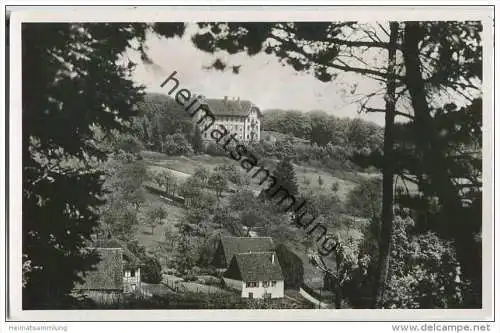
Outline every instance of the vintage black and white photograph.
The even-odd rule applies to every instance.
[[[22,207],[22,310],[189,310],[294,309],[324,311],[347,309],[484,309],[484,229],[491,230],[492,218],[484,216],[483,169],[483,145],[484,119],[489,119],[494,110],[484,107],[483,63],[486,33],[491,52],[491,22],[479,20],[395,20],[379,17],[356,19],[244,19],[244,10],[233,20],[193,19],[103,22],[81,20],[20,23],[21,91],[22,110]],[[159,7],[157,14],[172,9]]]

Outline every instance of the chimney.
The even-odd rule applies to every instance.
[[[228,100],[228,96],[224,96],[224,101],[226,104]]]
[[[272,258],[271,256],[272,264],[276,263],[275,262],[275,255],[276,254],[272,253]]]

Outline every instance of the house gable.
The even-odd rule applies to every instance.
[[[94,269],[86,272],[81,277],[84,282],[75,284],[75,290],[86,290],[121,291],[123,288],[123,250],[120,248],[92,248],[99,257],[99,262],[95,265]]]
[[[261,252],[259,253],[241,253],[234,256],[234,260],[237,264],[242,281],[259,281],[284,280],[282,270],[276,254],[273,252]]]
[[[275,246],[271,237],[221,237],[220,244],[224,253],[225,263],[225,267],[228,267],[234,255],[241,253],[256,252],[271,252],[275,250]]]

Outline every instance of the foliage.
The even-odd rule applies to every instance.
[[[139,224],[139,218],[136,209],[130,205],[123,205],[113,204],[103,212],[101,219],[101,224],[100,229],[103,234],[108,235],[112,235],[119,239],[125,240],[132,236]]]
[[[224,150],[221,146],[214,142],[209,142],[206,147],[205,150],[206,154],[208,154],[214,156],[227,156],[228,154],[226,150]]]
[[[157,248],[153,249],[155,257],[162,261],[165,266],[169,266],[169,260],[171,256],[170,254],[173,253],[176,247],[177,237],[177,230],[170,224],[166,224],[164,230],[163,237],[157,244]]]
[[[145,209],[145,221],[151,228],[151,233],[153,234],[156,227],[162,224],[162,220],[164,220],[168,215],[167,211],[164,205],[162,204],[155,203],[150,205]]]
[[[141,281],[154,284],[161,283],[162,277],[161,270],[161,266],[157,259],[148,255],[144,246],[141,246],[137,240],[132,240],[128,239],[126,243],[126,247],[131,253],[137,257],[141,264]]]
[[[352,149],[356,150],[364,148],[375,149],[382,147],[382,128],[374,123],[359,119],[339,118],[321,111],[315,111],[307,113],[291,110],[284,110],[274,109],[265,111],[262,125],[264,130],[269,131],[274,131],[310,141],[311,144],[316,144],[322,147],[331,144],[337,146],[342,146],[347,150]]]
[[[163,141],[161,151],[171,156],[184,155],[190,155],[193,153],[193,149],[189,142],[184,134],[178,132],[172,135],[166,135]]]
[[[233,164],[229,164],[225,163],[226,164],[221,164],[216,167],[213,172],[221,174],[225,176],[229,182],[231,182],[236,185],[242,185],[243,183],[243,177],[237,167]]]
[[[169,189],[172,184],[175,180],[175,179],[171,173],[172,172],[166,171],[168,170],[164,170],[159,172],[154,175],[154,180],[158,185],[160,188],[164,188],[167,193],[169,192]]]
[[[141,102],[137,103],[138,114],[133,120],[133,127],[138,138],[146,145],[153,150],[161,152],[165,148],[165,144],[169,144],[168,151],[176,153],[173,155],[184,154],[180,151],[188,149],[185,145],[195,144],[195,139],[196,135],[191,118],[175,100],[167,95],[155,93],[147,93]],[[176,143],[176,140],[182,144],[182,150],[178,150],[172,145]],[[189,144],[184,138],[194,138]],[[174,134],[180,134],[180,136],[173,138]],[[181,136],[185,140],[180,140]]]
[[[208,180],[208,185],[215,193],[218,199],[222,196],[222,192],[227,189],[228,185],[228,181],[227,176],[226,174],[220,171],[217,171],[212,173]]]
[[[279,162],[274,171],[274,175],[277,181],[276,184],[287,190],[291,195],[298,195],[298,188],[296,176],[295,171],[290,159],[286,158]]]
[[[434,233],[430,232],[412,236],[411,229],[414,225],[413,219],[396,217],[393,238],[393,254],[391,259],[392,263],[390,267],[391,272],[384,303],[385,307],[398,308],[444,308],[460,306],[463,300],[463,293],[466,287],[456,255],[450,243],[441,239]]]
[[[358,268],[360,263],[359,256],[359,252],[360,234],[354,233],[350,230],[346,229],[341,229],[334,236],[333,234],[335,245],[334,250],[332,255],[335,259],[335,268],[326,267],[321,258],[315,258],[315,264],[321,269],[325,271],[324,288],[335,292],[335,304],[336,308],[341,308],[344,300],[344,296],[343,292],[348,282],[352,279],[354,271]]]
[[[290,250],[283,244],[279,244],[276,248],[276,254],[281,267],[283,272],[284,278],[285,288],[297,289],[301,287],[304,281],[303,274],[304,276],[304,270],[302,260],[294,253]]]
[[[130,134],[117,134],[113,143],[113,147],[117,150],[122,152],[128,154],[135,156],[136,158],[140,156],[140,152],[144,149],[143,143],[134,136]]]
[[[231,195],[229,202],[229,206],[232,211],[239,211],[245,209],[253,210],[257,210],[261,204],[255,196],[253,192],[249,190],[240,190]]]
[[[362,217],[371,218],[380,216],[382,201],[382,181],[378,178],[371,178],[361,182],[348,194],[347,203],[347,208],[352,215]]]
[[[110,156],[108,160],[102,167],[105,173],[106,177],[102,188],[105,194],[105,203],[101,206],[99,211],[100,217],[100,231],[108,235],[110,234],[121,239],[128,239],[137,227],[139,222],[138,212],[144,202],[144,190],[141,184],[148,179],[145,165],[143,161],[137,159],[137,155],[132,155],[119,150]]]
[[[452,244],[440,238],[434,233],[430,232],[422,233],[415,233],[415,223],[408,215],[397,215],[394,221],[394,230],[392,240],[392,249],[389,279],[382,305],[386,308],[445,308],[462,307],[465,303],[465,297],[470,287],[469,283],[463,276]],[[352,273],[353,278],[344,289],[344,294],[355,307],[367,307],[365,300],[371,298],[375,264],[375,259],[377,248],[377,228],[381,222],[374,222],[373,226],[368,229],[364,239],[360,244],[358,259],[358,266]]]
[[[360,170],[359,166],[351,161],[351,156],[358,152],[347,146],[337,145],[330,143],[323,145],[319,145],[315,143],[299,142],[293,142],[289,139],[277,138],[275,142],[255,142],[250,145],[250,150],[263,159],[269,158],[274,159],[283,159],[287,158],[298,164],[324,168],[332,171],[343,170],[349,171],[352,170]]]
[[[197,251],[196,247],[198,240],[198,229],[191,224],[184,222],[177,226],[178,231],[179,231],[177,239],[176,246],[174,253],[172,262],[175,268],[182,274],[186,273],[196,264],[197,258]]]
[[[187,199],[190,199],[198,197],[201,195],[201,188],[202,184],[199,178],[193,175],[185,180],[185,182],[181,185],[179,193]]]
[[[157,259],[153,257],[148,257],[144,260],[143,265],[141,271],[141,278],[143,282],[154,284],[158,284],[162,282],[162,271],[161,266]]]
[[[195,126],[195,130],[191,140],[191,145],[193,149],[194,152],[198,154],[203,153],[204,149],[204,145],[202,139],[201,131],[198,126]]]
[[[215,210],[212,221],[215,224],[226,230],[231,235],[241,237],[246,236],[246,235],[241,224],[235,215],[231,210],[226,207],[220,207]]]
[[[200,180],[200,182],[204,185],[206,185],[210,174],[209,170],[203,167],[200,167],[196,169],[193,175],[193,177],[194,177]]]
[[[385,176],[393,178],[392,165],[404,162],[394,168],[395,174],[418,185],[420,194],[412,195],[412,208],[416,208],[418,228],[422,231],[433,230],[446,239],[454,240],[458,257],[463,265],[465,275],[472,278],[475,292],[481,293],[480,243],[475,240],[480,230],[481,215],[480,204],[481,182],[464,182],[463,178],[474,178],[481,173],[481,166],[474,162],[480,149],[471,145],[459,147],[448,133],[459,132],[464,128],[475,128],[471,137],[480,138],[480,111],[475,119],[466,117],[467,109],[476,109],[481,103],[476,100],[481,95],[482,59],[481,22],[459,21],[405,22],[396,25],[393,43],[386,42],[389,23],[365,24],[357,22],[314,22],[215,23],[211,22],[199,23],[200,31],[193,38],[194,45],[210,54],[225,50],[230,54],[242,52],[252,55],[264,52],[276,56],[282,63],[290,66],[297,71],[310,73],[323,82],[330,82],[343,72],[356,73],[380,86],[379,90],[366,94],[356,101],[361,111],[374,112],[387,112],[370,104],[374,97],[385,95],[385,99],[396,106],[395,114],[409,121],[413,129],[402,144],[402,153],[390,159],[386,155]],[[381,68],[377,61],[365,61],[376,53],[393,49],[401,54]],[[357,143],[352,146],[358,149],[363,147],[360,140],[364,140],[365,136],[359,129],[359,122],[353,122],[348,129],[346,139]],[[387,249],[391,239],[392,219],[384,219],[381,242]],[[465,107],[461,109],[446,103],[459,99]],[[357,85],[350,85],[345,90],[352,96],[356,95]],[[443,130],[439,121],[443,113],[449,121]],[[228,66],[218,58],[219,64],[215,69],[223,70]],[[387,95],[389,85],[394,87],[394,94]],[[382,255],[387,262],[389,254],[384,250]],[[388,155],[392,155],[392,142],[387,150]],[[391,212],[389,200],[384,211]],[[393,126],[388,124],[388,134],[393,130]],[[444,107],[446,112],[435,111]],[[437,198],[439,205],[432,204]],[[317,121],[318,129],[323,125]],[[313,124],[311,133],[316,132]],[[460,173],[468,176],[457,177]],[[403,28],[401,34],[398,25]],[[388,67],[395,69],[389,72]]]

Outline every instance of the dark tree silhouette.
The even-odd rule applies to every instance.
[[[96,208],[101,204],[102,190],[102,174],[98,171],[96,160],[103,160],[107,153],[99,147],[94,135],[96,126],[108,133],[112,130],[125,130],[128,126],[126,120],[134,114],[134,106],[141,98],[141,87],[137,87],[128,78],[135,65],[131,61],[119,64],[116,60],[134,38],[139,42],[136,49],[141,52],[143,60],[148,61],[143,45],[148,30],[159,32],[166,37],[183,34],[184,24],[135,24],[23,23],[22,28],[22,96],[23,128],[22,134],[23,182],[23,279],[26,283],[23,292],[23,309],[66,307],[75,300],[70,295],[74,282],[79,280],[79,272],[88,270],[97,258],[84,252],[85,244],[97,225]]]

